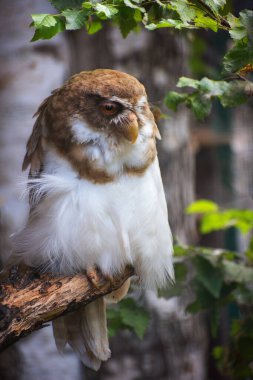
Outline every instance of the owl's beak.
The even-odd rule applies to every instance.
[[[139,128],[137,118],[135,114],[134,113],[130,113],[130,114],[128,117],[128,123],[122,126],[121,133],[125,138],[133,144],[135,143],[138,137],[139,132]]]

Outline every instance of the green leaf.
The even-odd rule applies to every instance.
[[[203,308],[201,303],[198,299],[188,305],[186,308],[186,312],[193,313],[193,314],[196,313],[200,312]]]
[[[69,30],[76,30],[81,28],[85,25],[85,21],[87,17],[84,11],[80,10],[72,10],[68,9],[62,12],[62,14],[66,20],[66,29]]]
[[[186,265],[182,263],[175,263],[174,267],[175,273],[175,279],[176,283],[181,281],[181,282],[185,280],[186,279],[187,271],[188,273]]]
[[[223,62],[223,74],[226,75],[237,72],[238,71],[245,66],[250,63],[251,65],[253,62],[253,49],[250,48],[247,43],[240,41],[239,41],[228,51],[224,57]]]
[[[239,305],[243,305],[252,306],[253,304],[253,293],[252,289],[250,285],[247,288],[247,285],[241,284],[243,285],[239,285],[237,282],[236,287],[236,288],[233,292],[233,296],[236,301]]]
[[[86,24],[86,28],[89,35],[95,34],[97,32],[102,29],[103,25],[102,25],[101,21],[97,20],[92,20],[91,22],[87,22]]]
[[[211,214],[208,214],[204,216],[201,222],[201,232],[206,233],[219,230],[228,228],[233,226],[239,229],[243,233],[248,233],[253,227],[253,212],[250,210],[244,210],[230,209],[225,211]]]
[[[180,77],[178,83],[177,82],[177,87],[181,88],[184,87],[191,87],[197,89],[199,86],[199,81],[191,78],[186,77],[182,76],[184,77]]]
[[[208,233],[219,230],[225,229],[235,225],[235,222],[222,213],[211,213],[213,214],[208,214],[204,215],[201,221],[200,228],[201,233],[205,234]]]
[[[205,0],[204,3],[210,7],[213,11],[213,12],[217,12],[221,9],[223,8],[226,3],[226,0]]]
[[[110,19],[111,18],[116,14],[118,13],[118,9],[114,7],[111,5],[104,5],[100,3],[96,3],[94,6],[94,9],[97,11],[98,15],[104,15],[105,17]]]
[[[212,19],[212,18],[204,16],[205,15],[199,15],[199,16],[195,18],[194,22],[196,27],[201,28],[206,28],[210,29],[215,32],[217,32],[219,27],[218,21]]]
[[[168,93],[164,99],[164,102],[166,106],[174,111],[176,111],[179,104],[185,101],[188,95],[189,94],[181,93],[182,94],[172,91]]]
[[[136,23],[138,23],[142,21],[143,17],[142,12],[137,9],[135,9],[134,15],[134,19]]]
[[[56,21],[57,22],[53,25],[55,26],[45,26],[42,24],[36,29],[33,37],[31,41],[33,42],[42,39],[50,39],[57,34],[65,30],[65,23],[58,17],[54,17]]]
[[[82,8],[87,9],[92,9],[93,6],[91,2],[85,2],[83,3],[82,4]]]
[[[247,93],[248,89],[251,85],[251,83],[247,81],[248,82],[244,81],[235,80],[227,84],[229,85],[227,87],[227,88],[223,95],[220,99],[221,104],[225,107],[234,107],[244,103],[247,101],[248,97]]]
[[[201,281],[200,282],[196,276],[192,281],[192,289],[194,290],[196,298],[194,302],[193,302],[187,306],[186,311],[193,313],[196,313],[200,311],[211,309],[216,306],[217,300],[212,294],[203,284]]]
[[[220,268],[215,267],[206,259],[200,256],[196,256],[193,260],[194,265],[196,269],[196,277],[205,287],[212,295],[214,297],[217,299],[219,297],[223,281],[223,277],[222,272],[218,269]]]
[[[121,301],[120,308],[121,315],[123,323],[127,326],[131,327],[139,338],[142,339],[147,328],[149,321],[149,316],[145,309],[139,306],[137,306],[134,300],[130,298],[128,298]]]
[[[145,8],[144,8],[139,5],[135,4],[130,0],[124,0],[124,4],[128,7],[132,8],[137,9],[141,12],[145,13]]]
[[[174,250],[174,256],[177,257],[186,256],[188,254],[189,248],[190,247],[183,247],[183,246],[178,244],[174,244],[173,248]]]
[[[190,6],[185,0],[179,0],[175,1],[171,1],[170,3],[172,7],[172,9],[176,11],[179,15],[181,20],[185,23],[192,21],[193,21],[196,16],[196,12],[194,7]]]
[[[224,355],[224,348],[221,346],[215,346],[212,352],[213,357],[217,360],[223,359],[222,358]]]
[[[49,0],[53,6],[57,9],[61,11],[62,10],[70,9],[81,8],[83,1],[84,0]]]
[[[214,212],[218,211],[219,208],[217,204],[216,203],[209,200],[201,199],[190,204],[186,209],[187,214],[206,213]]]
[[[199,28],[208,28],[216,32],[218,30],[220,21],[218,11],[221,6],[221,2],[213,1],[207,1],[204,3],[208,3],[209,9],[201,4],[194,4],[189,1],[181,0],[172,1],[168,4],[168,8],[173,10],[177,12],[182,22],[181,27],[185,27],[190,28],[194,27]]]
[[[233,226],[239,229],[243,233],[248,233],[253,227],[253,212],[250,210],[244,210],[231,209],[221,212],[215,212],[204,215],[201,221],[201,227],[200,229],[202,233],[208,233],[213,231],[225,229]]]
[[[207,116],[209,115],[211,110],[212,104],[210,98],[207,97],[198,92],[196,92],[187,97],[186,101],[186,105],[193,110],[194,113],[197,119],[202,120]]]
[[[220,81],[210,80],[209,78],[203,77],[199,82],[198,88],[205,93],[208,98],[215,97],[221,97],[227,91],[229,87],[229,83],[228,83],[225,81]]]
[[[248,10],[246,9],[239,13],[240,17],[241,24],[244,26],[247,32],[247,35],[250,40],[252,40],[253,30],[253,10]]]
[[[163,19],[157,23],[152,23],[145,25],[145,28],[152,31],[153,30],[163,28],[172,28],[179,29],[179,30],[188,26],[180,20],[171,19],[167,19],[165,20]],[[190,26],[189,27],[190,29]]]
[[[55,16],[48,14],[32,14],[31,16],[33,20],[32,26],[33,26],[38,29],[39,28],[45,27],[49,28],[55,26],[57,23],[58,18]]]
[[[240,40],[246,37],[247,36],[247,32],[246,28],[242,25],[241,20],[230,13],[229,13],[227,17],[227,21],[229,22],[231,28],[229,31],[230,36],[234,39],[236,40]]]
[[[111,336],[116,334],[120,329],[129,329],[135,332],[138,337],[142,339],[147,328],[149,321],[149,315],[146,310],[142,307],[136,304],[133,298],[127,298],[123,300],[117,305],[113,308],[109,308],[107,311],[107,317],[109,321],[109,332]]]
[[[239,13],[239,18],[231,14],[228,14],[227,19],[231,27],[229,31],[231,37],[236,40],[240,40],[246,38],[247,36],[252,39],[253,27],[253,11],[251,10],[245,10]]]
[[[190,87],[196,90],[190,94],[173,92],[168,93],[165,98],[165,104],[176,112],[178,104],[184,102],[188,107],[192,109],[196,117],[201,120],[207,116],[210,113],[212,104],[211,101],[215,97],[219,99],[223,106],[233,106],[241,104],[247,100],[247,96],[251,93],[250,82],[239,81],[239,80],[231,82],[210,80],[211,79],[205,77],[200,80],[198,80],[186,77],[181,77],[176,85],[179,87]]]
[[[222,265],[224,270],[225,276],[225,281],[229,282],[246,283],[252,283],[253,281],[253,268],[247,267],[245,265],[241,264],[231,261],[224,260]]]
[[[118,22],[121,33],[124,38],[126,38],[130,32],[134,30],[138,24],[135,19],[134,17],[136,13],[136,10],[131,8],[121,7],[119,8],[119,12],[116,16],[116,19]]]
[[[124,324],[122,323],[122,319],[119,310],[116,308],[107,308],[106,315],[107,313],[108,327],[108,332],[110,337],[112,337],[116,335],[121,329],[125,328]]]

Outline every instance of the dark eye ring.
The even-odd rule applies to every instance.
[[[99,109],[102,114],[108,116],[112,116],[116,114],[119,110],[120,107],[118,103],[111,101],[104,101],[99,104]]]

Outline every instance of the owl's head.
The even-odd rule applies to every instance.
[[[69,124],[73,124],[76,120],[83,121],[90,128],[95,131],[104,131],[121,137],[131,143],[135,142],[144,123],[145,118],[155,123],[147,101],[147,98],[144,86],[135,78],[125,73],[114,70],[104,69],[99,69],[92,71],[85,71],[73,76],[61,89],[55,91],[51,100],[51,114],[53,118],[51,125],[55,125],[57,132],[59,132],[58,124],[61,120],[65,120]]]
[[[149,107],[144,86],[135,78],[127,74],[115,70],[99,69],[92,71],[85,71],[73,76],[60,88],[54,91],[41,105],[36,113],[37,119],[31,136],[27,145],[27,151],[23,165],[24,170],[31,163],[31,172],[35,173],[40,170],[43,162],[44,152],[53,149],[62,156],[66,157],[77,170],[81,176],[85,176],[93,179],[98,177],[108,181],[112,176],[108,171],[108,152],[109,151],[115,162],[120,162],[116,171],[129,170],[136,166],[138,172],[142,172],[152,161],[156,155],[155,137],[160,137],[153,115]],[[122,160],[123,154],[130,154],[131,159]]]

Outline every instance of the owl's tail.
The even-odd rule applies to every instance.
[[[63,352],[67,342],[79,356],[84,365],[95,370],[100,369],[101,361],[105,361],[110,357],[111,353],[109,347],[107,331],[106,313],[105,300],[101,297],[82,308],[63,317],[56,319],[53,323],[53,328],[54,336],[57,347],[60,352]]]

